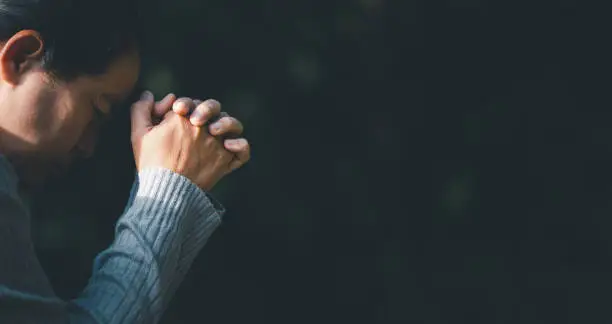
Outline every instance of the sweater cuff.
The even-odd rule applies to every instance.
[[[225,208],[215,199],[209,194],[205,192],[187,178],[179,174],[164,168],[155,167],[151,168],[147,168],[139,172],[137,180],[131,193],[135,199],[142,198],[147,198],[154,202],[168,204],[177,207],[185,207],[188,214],[194,214],[201,217],[212,218],[217,221],[220,221],[222,216],[225,212]],[[189,224],[185,224],[189,229]],[[131,205],[131,201],[127,204]]]

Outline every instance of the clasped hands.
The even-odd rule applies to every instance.
[[[243,123],[221,111],[221,105],[218,101],[211,99],[204,101],[182,98],[178,99],[171,93],[160,101],[155,102],[152,92],[145,91],[139,100],[132,105],[131,112],[132,127],[131,138],[136,166],[139,171],[149,167],[160,167],[169,169],[186,177],[205,191],[209,191],[221,178],[244,165],[250,159],[250,145],[246,139],[240,137],[243,131]]]

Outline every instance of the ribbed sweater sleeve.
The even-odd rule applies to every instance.
[[[71,301],[62,301],[55,296],[37,260],[31,241],[28,214],[17,194],[15,172],[6,161],[0,157],[0,244],[0,323],[157,323],[168,303],[197,254],[218,225],[224,210],[218,203],[183,176],[161,168],[146,169],[139,173],[132,190],[128,205],[116,225],[114,242],[95,259],[91,278],[80,296]]]

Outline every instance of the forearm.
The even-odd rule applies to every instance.
[[[217,222],[211,222],[207,215],[211,212],[211,208],[215,212],[220,216],[225,213],[225,209],[210,193],[202,192],[207,196],[203,199],[198,199],[196,204],[200,204],[195,208],[202,213],[189,219],[188,229],[183,239],[180,250],[179,264],[179,268],[182,272],[186,272],[197,255],[197,254],[205,244],[218,225]],[[132,206],[139,190],[139,178],[136,174],[126,206],[125,212]]]
[[[182,253],[188,247],[190,257],[202,248],[200,244],[186,244],[187,237],[195,237],[197,242],[205,241],[220,222],[220,214],[213,206],[201,190],[184,178],[167,170],[145,170],[140,176],[140,185],[135,192],[134,199],[117,223],[115,240],[111,246],[96,258],[92,276],[87,286],[81,295],[73,301],[66,303],[54,298],[41,298],[36,293],[23,295],[19,289],[6,289],[3,296],[0,290],[0,318],[4,318],[2,305],[9,303],[18,304],[23,311],[18,315],[16,307],[12,318],[28,320],[41,315],[31,311],[44,308],[51,312],[44,317],[48,323],[62,322],[68,319],[75,323],[156,323],[191,263],[192,258],[184,258]],[[197,223],[199,230],[194,232],[194,227]]]
[[[169,171],[160,169],[144,171],[139,177],[140,183],[130,207],[119,221],[117,225],[115,241],[111,247],[100,254],[96,260],[91,281],[81,297],[74,302],[88,310],[101,323],[152,323],[157,322],[177,286],[183,278],[184,273],[178,269],[183,240],[195,219],[199,218],[209,225],[210,232],[199,232],[198,236],[208,237],[220,222],[220,216],[197,187],[183,177]]]

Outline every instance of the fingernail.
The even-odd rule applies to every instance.
[[[154,97],[152,93],[150,91],[146,90],[141,95],[141,100],[143,100],[150,101],[154,99]]]
[[[231,140],[230,145],[233,146],[239,146],[243,144],[244,140],[242,139],[233,139],[235,140]]]

